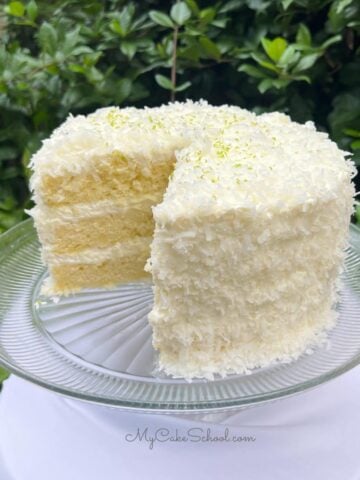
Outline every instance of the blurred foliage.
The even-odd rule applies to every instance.
[[[0,393],[2,389],[2,385],[5,379],[6,380],[9,376],[11,374],[1,367],[0,368]]]
[[[106,105],[158,105],[171,99],[204,98],[214,104],[231,103],[259,112],[275,110],[285,111],[296,121],[313,120],[320,129],[327,130],[340,147],[353,152],[355,160],[360,164],[360,68],[359,51],[360,3],[354,0],[235,0],[214,2],[191,0],[174,2],[143,0],[138,2],[87,0],[30,0],[5,2],[0,9],[0,233],[23,218],[23,208],[29,206],[29,194],[27,186],[29,159],[53,129],[63,121],[69,113],[85,113]]]
[[[0,386],[3,381],[9,377],[9,373],[1,367],[0,368]]]

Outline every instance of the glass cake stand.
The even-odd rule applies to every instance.
[[[147,315],[152,305],[151,283],[132,283],[109,290],[98,289],[88,290],[67,297],[45,298],[39,292],[47,273],[41,262],[39,245],[32,221],[28,219],[0,237],[0,363],[8,370],[43,387],[67,396],[92,402],[148,412],[179,413],[211,412],[240,407],[276,399],[315,387],[342,374],[360,363],[360,231],[353,225],[350,230],[350,246],[344,274],[344,289],[338,306],[340,317],[336,327],[330,332],[328,344],[288,364],[278,364],[262,369],[258,369],[247,375],[231,375],[211,381],[199,379],[190,383],[182,379],[175,379],[156,373],[156,355],[151,346],[151,330],[147,322]]]

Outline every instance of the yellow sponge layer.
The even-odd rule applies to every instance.
[[[142,237],[152,237],[154,229],[154,222],[151,207],[153,202],[148,200],[126,208],[121,208],[117,211],[110,213],[99,214],[83,218],[62,219],[58,219],[52,222],[47,222],[40,213],[38,220],[38,231],[41,242],[54,254],[66,254],[77,253],[85,249],[96,248],[107,248],[119,242]]]
[[[111,287],[117,284],[141,279],[145,279],[150,276],[144,270],[144,265],[149,255],[149,251],[145,250],[134,254],[116,258],[112,258],[102,262],[93,264],[89,263],[65,263],[57,265],[49,265],[49,269],[51,276],[51,285],[49,289],[49,293],[54,294],[65,294],[74,292],[84,288],[103,287]]]
[[[145,173],[138,164],[133,164],[117,151],[106,158],[102,158],[94,169],[86,171],[80,174],[66,174],[59,176],[44,175],[38,189],[38,193],[46,206],[61,206],[105,200],[118,200],[131,201],[141,195],[156,192],[164,192],[167,186],[169,177],[173,169],[175,159],[171,159],[167,162],[149,165]]]

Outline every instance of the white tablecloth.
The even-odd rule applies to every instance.
[[[240,411],[227,418],[223,415],[209,416],[201,421],[197,418],[131,413],[66,399],[12,376],[5,384],[0,397],[0,449],[3,460],[13,480],[174,480],[191,478],[196,480],[223,479],[270,480],[360,480],[360,367],[339,378],[314,390],[276,402]],[[0,469],[0,480],[7,479]],[[158,437],[152,444],[151,437]],[[227,439],[220,442],[220,436]]]

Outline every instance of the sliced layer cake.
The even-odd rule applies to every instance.
[[[153,344],[160,354],[160,367],[168,373],[189,378],[199,376],[211,377],[215,373],[243,372],[250,368],[267,365],[276,360],[289,360],[298,356],[310,345],[322,341],[324,331],[333,325],[338,275],[342,265],[354,192],[351,180],[355,167],[326,135],[315,130],[312,124],[300,125],[277,113],[258,116],[236,107],[212,107],[205,103],[188,102],[151,109],[102,109],[87,117],[69,118],[45,143],[33,160],[34,173],[32,184],[36,206],[32,212],[43,248],[43,257],[50,270],[49,292],[62,294],[88,287],[108,286],[153,276],[155,303],[149,319],[153,329]]]

